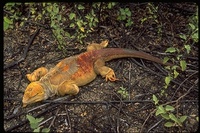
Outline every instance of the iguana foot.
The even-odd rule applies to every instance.
[[[32,82],[37,81],[42,77],[45,75],[46,75],[46,74],[48,71],[49,70],[44,67],[39,67],[41,68],[36,69],[33,73],[29,74],[26,75],[27,79]]]
[[[108,73],[107,73],[105,77],[106,77],[106,81],[110,80],[111,81],[115,81],[120,79],[117,79],[113,70],[111,68]]]
[[[103,41],[99,44],[103,47],[107,47],[109,41],[107,40]]]
[[[63,83],[58,87],[58,91],[59,95],[63,96],[63,95],[67,94],[72,95],[76,95],[79,91],[79,89],[77,85],[69,81],[67,81]]]
[[[114,81],[118,80],[116,77],[114,72],[113,69],[109,68],[110,67],[105,66],[105,64],[104,60],[100,59],[98,59],[94,64],[94,69],[96,73],[102,75],[100,76],[105,77],[106,81],[111,80],[109,81]]]

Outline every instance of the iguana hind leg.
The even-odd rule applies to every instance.
[[[101,49],[107,46],[109,41],[107,40],[103,41],[99,44],[97,43],[92,43],[87,46],[87,51],[89,51]]]
[[[94,68],[96,73],[101,75],[101,76],[106,78],[106,81],[111,80],[109,81],[114,81],[118,80],[116,77],[114,72],[113,69],[110,68],[106,66],[105,67],[105,63],[102,59],[98,59],[94,64]]]
[[[71,81],[65,81],[65,82],[61,84],[58,88],[58,91],[59,95],[63,96],[63,95],[67,94],[72,95],[76,95],[79,91],[79,89],[77,85]]]
[[[32,82],[40,80],[40,78],[44,76],[44,74],[45,76],[48,71],[48,69],[44,67],[41,67],[35,70],[35,71],[30,74],[26,74],[27,79]]]

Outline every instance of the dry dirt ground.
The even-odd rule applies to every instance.
[[[199,91],[198,84],[198,46],[191,39],[187,42],[191,45],[191,53],[187,55],[183,48],[185,41],[178,35],[183,34],[188,35],[188,29],[189,19],[195,12],[198,6],[194,3],[181,3],[173,4],[161,3],[157,4],[158,7],[157,18],[151,18],[148,7],[148,3],[130,3],[126,4],[119,4],[118,7],[129,7],[132,13],[133,26],[127,27],[121,22],[116,22],[116,17],[109,20],[102,22],[98,29],[94,30],[94,32],[86,37],[83,45],[73,40],[66,40],[66,51],[59,50],[57,41],[53,35],[51,30],[32,23],[27,23],[23,26],[19,26],[15,25],[14,29],[5,31],[4,34],[4,84],[4,99],[3,103],[4,123],[4,130],[14,132],[28,132],[32,131],[26,117],[27,113],[37,118],[44,118],[41,124],[41,128],[50,128],[51,132],[141,132],[195,132],[198,128],[198,96]],[[169,86],[165,91],[164,95],[160,95],[163,89],[165,76],[169,70],[165,70],[164,67],[153,62],[140,59],[134,59],[130,58],[118,59],[107,62],[106,65],[114,69],[119,80],[115,82],[105,82],[105,79],[99,76],[92,82],[87,85],[80,87],[80,93],[75,96],[65,96],[63,97],[55,96],[45,101],[33,104],[25,108],[22,108],[22,99],[24,90],[29,83],[25,75],[42,66],[50,68],[57,64],[59,60],[85,51],[88,42],[100,42],[105,39],[109,40],[109,47],[118,47],[144,51],[162,59],[167,56],[171,58],[175,58],[177,54],[164,54],[165,50],[169,47],[173,46],[179,48],[188,64],[187,68],[188,72],[180,72],[180,74]],[[170,105],[175,107],[174,115],[178,117],[185,115],[187,117],[182,126],[176,126],[169,128],[163,126],[168,120],[154,114],[156,107],[152,99],[153,94],[157,96],[160,104]],[[24,60],[19,61],[23,55],[32,36],[40,27],[40,30],[29,47]],[[118,92],[121,88],[125,88],[127,95],[125,98]],[[112,14],[117,9],[112,10],[108,13],[112,18]],[[8,66],[10,63],[20,61],[12,66]],[[147,18],[147,20],[141,23],[142,18]],[[180,64],[176,61],[175,64]]]

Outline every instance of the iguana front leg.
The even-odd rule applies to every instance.
[[[101,76],[106,78],[106,81],[111,80],[109,81],[114,81],[118,80],[116,77],[114,72],[113,69],[109,68],[110,67],[105,66],[105,61],[101,60],[103,59],[98,59],[94,64],[94,69],[96,73],[101,75]]]
[[[28,80],[32,82],[40,80],[40,78],[44,76],[44,74],[45,76],[48,71],[49,70],[44,67],[41,67],[35,70],[35,71],[30,74],[27,74],[26,76]]]
[[[77,85],[71,81],[65,81],[65,82],[60,85],[59,84],[58,90],[58,94],[62,96],[66,94],[71,95],[76,95],[79,91],[79,89]]]
[[[87,51],[98,50],[103,48],[107,46],[109,41],[108,40],[104,40],[106,41],[102,41],[99,45],[98,43],[94,43],[88,44],[87,49]]]

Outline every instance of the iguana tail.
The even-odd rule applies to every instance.
[[[108,61],[114,59],[127,57],[131,57],[144,59],[155,62],[161,64],[170,66],[174,66],[174,65],[170,63],[166,63],[164,64],[162,60],[147,53],[141,51],[137,51],[128,49],[118,48],[105,48],[107,49],[102,49],[98,51],[100,53],[98,53],[104,61]]]

